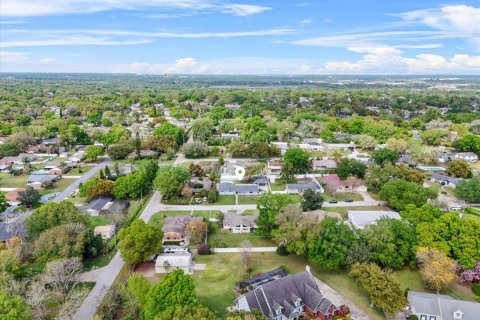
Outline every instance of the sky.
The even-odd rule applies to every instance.
[[[0,72],[85,72],[153,74],[365,74],[480,74],[480,1],[390,0],[256,0],[101,0],[0,0]]]

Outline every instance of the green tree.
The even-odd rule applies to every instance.
[[[372,261],[382,266],[392,268],[399,268],[403,267],[405,263],[414,260],[414,248],[416,244],[416,230],[412,225],[405,221],[388,218],[382,218],[375,223],[363,231],[366,242],[370,249],[371,257]]]
[[[8,205],[7,200],[6,202],[5,194],[1,193],[3,194],[0,194],[0,212],[4,212],[7,209]]]
[[[248,311],[250,312],[237,310],[232,312],[228,314],[226,320],[269,320],[269,318],[265,316],[258,309],[254,309],[250,311]]]
[[[192,159],[204,157],[208,156],[210,153],[210,149],[209,151],[208,145],[202,142],[191,142],[184,145],[183,144],[182,150],[185,155],[186,158]]]
[[[180,196],[183,188],[185,184],[189,179],[188,171],[184,168],[180,166],[167,166],[159,168],[157,176],[154,182],[154,186],[162,193],[162,197],[167,199],[176,198]]]
[[[30,116],[26,115],[18,115],[16,118],[17,126],[29,126],[32,120],[32,118]]]
[[[464,180],[460,181],[455,189],[455,193],[458,197],[467,201],[471,203],[480,203],[480,178],[475,177],[469,180]]]
[[[104,153],[104,149],[99,146],[94,145],[90,145],[85,148],[84,157],[86,160],[93,161],[97,160],[98,157],[103,155]]]
[[[367,168],[367,166],[361,162],[354,159],[342,158],[339,162],[337,166],[337,174],[340,178],[344,180],[350,176],[355,176],[358,178],[363,179],[365,175]]]
[[[407,205],[412,204],[417,206],[421,206],[426,203],[428,199],[432,199],[436,198],[437,194],[432,189],[426,188],[420,185],[413,182],[409,182],[404,180],[395,179],[386,183],[382,188],[379,194],[380,198],[386,201],[394,208],[398,210],[403,210]]]
[[[336,269],[345,266],[347,263],[347,256],[352,245],[355,244],[357,237],[352,229],[341,221],[335,218],[330,217],[325,217],[310,233],[308,243],[308,260],[315,265],[323,269]]]
[[[444,214],[440,209],[433,206],[429,204],[425,204],[420,207],[410,204],[405,207],[405,209],[400,212],[401,217],[413,225],[416,226],[423,222],[429,223],[428,222],[434,221]]]
[[[436,146],[440,144],[444,138],[448,136],[448,132],[442,129],[429,129],[431,130],[426,130],[420,134],[422,139],[427,145]]]
[[[22,151],[20,147],[20,146],[17,145],[12,143],[4,142],[6,143],[0,144],[0,157],[15,156],[16,156]]]
[[[41,197],[39,191],[30,186],[28,186],[24,191],[20,191],[18,197],[18,201],[22,204],[26,206],[31,206],[35,204],[39,201]]]
[[[312,162],[309,156],[306,152],[299,148],[294,148],[287,150],[283,157],[284,164],[289,163],[293,165],[294,170],[293,170],[295,174],[301,174],[308,173],[312,168]]]
[[[181,146],[184,142],[185,138],[184,137],[184,133],[182,129],[174,125],[167,122],[163,122],[153,133],[153,135],[170,137],[174,139],[175,139],[176,143],[177,146]]]
[[[463,137],[459,139],[455,142],[455,147],[464,152],[474,152],[478,155],[480,155],[480,136],[472,134],[468,134]]]
[[[272,231],[273,238],[281,247],[285,247],[288,252],[292,252],[298,255],[304,255],[307,251],[307,237],[317,222],[314,216],[306,215],[302,212],[301,208],[294,204],[287,204],[275,218],[275,224],[279,227]]]
[[[69,224],[65,224],[53,227],[39,234],[34,243],[33,253],[37,260],[43,262],[52,261],[60,258],[83,257],[86,242],[88,237],[88,230],[84,225],[76,223],[71,223]]]
[[[18,251],[14,248],[7,248],[9,249],[4,249],[0,250],[0,272],[7,272],[12,273],[16,271],[20,268],[20,264],[21,264],[19,256],[16,251]]]
[[[471,178],[473,175],[469,164],[465,161],[462,160],[458,161],[449,161],[448,166],[446,173],[451,176],[459,178]]]
[[[311,211],[319,209],[322,207],[324,200],[323,196],[318,192],[313,191],[315,190],[307,189],[303,194],[302,207],[304,211]]]
[[[257,223],[260,232],[266,235],[270,234],[272,230],[276,228],[275,219],[276,216],[287,204],[294,203],[293,199],[289,195],[283,194],[273,194],[270,193],[262,195],[258,200],[257,203],[257,208],[259,211],[259,217]]]
[[[184,274],[183,270],[177,269],[170,273],[157,284],[153,286],[148,292],[142,314],[144,320],[153,320],[155,317],[171,307],[181,306],[186,307],[191,307],[197,305],[197,299],[195,293],[195,287],[193,279],[188,275]]]
[[[211,188],[208,192],[208,197],[207,195],[208,203],[214,203],[218,201],[218,194],[217,189],[214,183],[213,183]]]
[[[130,144],[126,143],[127,144],[114,144],[109,147],[108,151],[108,155],[114,160],[116,160],[125,159],[133,150],[132,146]]]
[[[215,320],[219,318],[211,311],[206,307],[198,304],[191,306],[178,306],[180,305],[170,307],[156,316],[155,320]]]
[[[373,264],[357,263],[352,266],[349,276],[353,278],[361,288],[367,292],[372,305],[378,307],[390,316],[394,315],[406,306],[407,302],[399,283],[395,279],[391,273],[382,271],[377,265]]]
[[[6,320],[30,320],[30,308],[19,296],[15,295],[9,295],[4,291],[0,289],[0,318]]]
[[[371,155],[372,160],[377,164],[383,167],[386,163],[390,163],[395,164],[395,163],[399,158],[399,154],[396,152],[392,150],[386,149],[381,149],[373,152]]]
[[[142,275],[138,273],[133,273],[128,279],[126,288],[128,293],[132,296],[139,307],[143,306],[145,302],[146,297],[151,286],[147,279]]]
[[[159,253],[162,247],[162,242],[163,234],[159,229],[147,224],[142,220],[135,220],[130,226],[120,230],[118,237],[120,241],[119,244],[119,248],[123,258],[128,264],[134,265],[141,262],[147,261],[150,256],[154,254]]]
[[[283,163],[281,171],[281,179],[285,182],[289,183],[290,182],[295,182],[295,169],[293,164],[291,163]]]
[[[42,232],[53,227],[63,224],[72,223],[77,223],[85,225],[88,225],[88,220],[86,216],[80,212],[78,208],[72,203],[67,201],[63,201],[58,203],[50,203],[43,205],[34,212],[31,216],[27,218],[26,225],[27,233],[30,238],[33,239]]]
[[[201,118],[194,121],[191,128],[192,133],[195,140],[203,141],[207,141],[213,134],[214,126],[215,126],[213,120],[208,118]]]

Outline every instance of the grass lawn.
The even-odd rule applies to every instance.
[[[79,167],[78,167],[71,170],[67,173],[64,175],[69,176],[81,176],[83,175],[92,169],[93,169],[93,166],[83,166],[82,168],[81,166],[82,172],[81,174],[80,169]],[[111,169],[112,171],[112,168]]]
[[[102,215],[100,216],[89,216],[89,225],[92,229],[98,226],[100,226],[107,225],[110,221],[107,216]]]
[[[54,183],[53,187],[48,189],[40,189],[39,191],[42,196],[46,194],[54,193],[63,191],[64,190],[71,184],[75,182],[75,179],[61,179]]]
[[[227,313],[226,308],[233,304],[236,295],[233,289],[236,282],[240,281],[244,279],[243,270],[241,260],[241,254],[219,254],[208,256],[197,256],[197,263],[206,263],[208,268],[204,271],[196,272],[193,276],[197,290],[197,294],[200,302],[210,308],[219,317],[224,317]],[[293,273],[301,271],[305,269],[305,264],[303,258],[293,257],[281,257],[274,253],[253,253],[253,273],[252,275],[272,270],[281,266],[285,266],[288,271]]]
[[[91,259],[85,261],[83,266],[83,270],[85,271],[89,271],[91,270],[100,268],[105,266],[109,264],[110,260],[112,259],[116,252],[116,250],[113,250],[107,254]]]
[[[245,233],[235,234],[230,231],[221,229],[217,229],[213,234],[208,234],[208,243],[213,247],[239,247],[242,242],[246,240],[250,241],[254,247],[267,247],[276,246],[275,242],[269,238],[264,237],[255,233]]]
[[[297,194],[293,194],[295,195],[290,195],[290,198],[296,203],[301,203],[302,201],[302,196]]]
[[[272,191],[284,191],[286,187],[286,184],[282,182],[277,182],[273,184],[270,184],[270,187]]]
[[[256,209],[249,209],[242,212],[242,214],[246,216],[251,215],[255,215],[259,214],[259,211]]]
[[[25,188],[28,175],[24,174],[18,175],[19,176],[14,176],[8,173],[0,173],[0,188]]]
[[[329,212],[337,212],[341,214],[344,219],[347,219],[347,215],[348,215],[347,211],[390,211],[389,207],[383,206],[363,206],[359,207],[354,206],[350,207],[322,207],[322,210]]]
[[[149,222],[150,225],[156,226],[161,228],[164,222],[165,216],[187,215],[191,215],[191,211],[171,210],[173,211],[161,211],[154,214],[151,218]],[[194,210],[193,212],[193,216],[201,216],[208,220],[209,217],[217,217],[220,212],[221,211],[209,210]]]
[[[407,288],[414,291],[426,292],[430,292],[425,288],[424,283],[419,272],[418,271],[414,271],[409,268],[404,268],[404,269],[397,271],[393,273],[394,276],[401,285],[402,290],[406,290]],[[475,295],[472,293],[470,285],[466,284],[457,283],[451,287],[446,289],[441,292],[441,294],[445,294],[451,296],[456,299],[464,300],[468,300],[475,301]]]
[[[333,194],[328,192],[326,192],[321,195],[323,196],[325,201],[327,202],[331,200],[343,201],[347,198],[350,198],[355,201],[363,201],[363,197],[360,194],[352,192],[340,193]]]
[[[236,203],[236,196],[234,195],[219,195],[218,200],[214,205],[235,205]]]
[[[256,204],[259,197],[249,196],[240,196],[238,199],[238,203],[239,205],[243,205]]]

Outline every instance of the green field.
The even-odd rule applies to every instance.
[[[190,215],[192,211],[171,210],[173,211],[161,211],[154,214],[148,223],[152,225],[161,228],[164,222],[166,216],[186,215]],[[207,221],[211,216],[212,218],[217,217],[220,212],[221,211],[209,210],[203,210],[205,211],[198,210],[194,210],[193,212],[193,216],[201,216],[205,218]]]
[[[218,200],[214,205],[235,205],[236,203],[236,196],[234,195],[219,195]]]
[[[361,206],[355,207],[357,206],[353,206],[351,207],[322,207],[322,210],[329,212],[337,212],[341,214],[344,219],[347,219],[348,211],[390,211],[389,207],[383,206]]]
[[[277,182],[273,184],[270,184],[270,187],[272,191],[284,191],[286,187],[286,184],[282,182]]]
[[[259,197],[251,196],[239,196],[238,200],[238,204],[241,205],[243,205],[256,204]]]
[[[243,241],[247,240],[251,242],[254,247],[267,247],[276,246],[275,242],[269,238],[267,238],[255,233],[239,233],[235,234],[228,230],[218,229],[212,234],[208,234],[208,242],[211,247],[239,247]]]
[[[75,182],[75,179],[61,179],[54,183],[53,187],[48,189],[40,189],[39,191],[42,196],[46,194],[54,193],[63,191],[64,190],[71,184]]]
[[[93,166],[83,166],[82,168],[81,166],[82,172],[81,174],[80,169],[79,167],[78,167],[71,170],[67,173],[64,175],[69,176],[81,176],[83,175],[92,169],[93,169]],[[113,168],[109,168],[112,170],[113,170]]]
[[[328,192],[326,192],[321,195],[324,197],[325,202],[327,202],[331,200],[343,201],[347,198],[349,198],[355,201],[363,201],[363,197],[360,194],[351,192],[347,193],[340,193],[332,194]]]
[[[25,188],[28,175],[24,174],[18,175],[19,176],[14,176],[8,173],[0,173],[0,188]]]

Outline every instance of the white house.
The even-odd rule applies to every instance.
[[[271,159],[273,160],[268,161],[267,168],[267,174],[270,175],[278,175],[281,173],[282,167],[282,162],[279,160]]]
[[[332,150],[338,150],[351,151],[355,151],[356,146],[354,142],[349,142],[351,143],[330,143],[326,145],[327,149]]]
[[[178,252],[174,253],[162,253],[157,256],[155,264],[155,273],[168,273],[173,271],[177,269],[182,269],[185,274],[193,274],[193,267],[192,254],[189,252]]]
[[[398,212],[390,211],[348,211],[348,219],[354,228],[359,229],[364,229],[369,226],[373,224],[378,220],[384,217],[400,220],[401,218]]]
[[[463,160],[470,163],[477,162],[479,159],[478,155],[473,152],[462,152],[460,153],[456,153],[455,155],[455,159],[459,160]]]
[[[257,228],[256,222],[258,215],[245,216],[232,213],[226,213],[224,216],[222,226],[223,229],[232,231],[232,233],[250,233],[253,229]]]
[[[300,148],[305,151],[323,151],[324,149],[324,147],[322,143],[322,139],[307,139],[303,141],[305,142],[299,144],[299,148]]]
[[[108,239],[112,238],[115,234],[116,228],[116,226],[112,224],[109,225],[101,226],[94,227],[94,235],[99,235],[103,238],[101,239]]]

